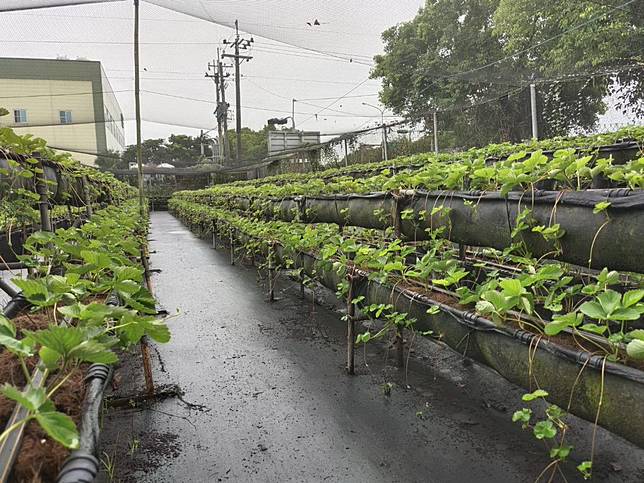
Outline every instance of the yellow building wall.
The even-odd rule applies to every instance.
[[[91,152],[97,152],[97,144],[92,87],[92,82],[88,81],[4,79],[0,79],[0,106],[9,110],[9,115],[0,117],[0,125],[13,127],[17,133],[24,134],[30,133],[38,137],[44,138],[50,147]],[[71,151],[73,157],[84,164],[93,165],[96,156]],[[14,109],[23,109],[27,111],[27,123],[16,125],[14,121]],[[72,111],[72,124],[61,124],[59,111]]]

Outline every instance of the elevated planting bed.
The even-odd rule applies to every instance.
[[[258,209],[265,218],[314,223],[331,223],[383,230],[397,227],[408,241],[427,240],[433,231],[444,228],[443,235],[453,242],[465,245],[505,249],[518,240],[523,241],[534,256],[554,258],[577,265],[644,273],[644,258],[642,254],[642,241],[644,237],[644,191],[621,188],[608,190],[510,192],[505,196],[499,192],[409,191],[395,193],[377,193],[366,195],[347,195],[305,196],[276,200],[234,198],[226,202],[230,208],[245,211]],[[555,240],[547,240],[541,233],[532,231],[536,226],[551,227],[558,224],[560,237]],[[525,229],[513,238],[512,233],[525,210],[530,210]],[[600,203],[609,203],[608,207],[600,212],[594,212]]]
[[[554,338],[523,329],[515,323],[501,324],[478,314],[470,307],[459,306],[457,295],[447,290],[431,286],[424,289],[415,288],[402,283],[381,283],[370,278],[370,272],[350,264],[341,269],[331,260],[322,261],[318,255],[305,252],[296,252],[276,240],[254,238],[253,234],[245,233],[243,225],[231,222],[231,216],[221,217],[206,206],[190,211],[176,202],[170,210],[199,235],[208,238],[212,236],[213,222],[221,239],[232,243],[237,247],[250,246],[265,259],[272,255],[274,265],[300,268],[310,277],[333,291],[346,280],[348,272],[354,277],[352,297],[365,297],[360,305],[379,304],[392,304],[396,310],[416,319],[415,329],[421,331],[431,330],[443,342],[458,352],[492,368],[510,381],[532,391],[537,387],[548,391],[550,401],[591,422],[597,420],[599,424],[644,448],[644,419],[631,417],[644,411],[644,372],[636,365],[627,365],[611,362],[597,352],[580,349],[574,342],[571,330],[566,330]],[[438,307],[439,313],[427,313],[431,307]]]

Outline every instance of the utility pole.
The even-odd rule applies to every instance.
[[[223,54],[222,57],[227,58],[233,58],[235,62],[235,76],[236,98],[236,159],[239,164],[241,160],[241,96],[240,59],[249,61],[254,57],[250,56],[240,55],[240,49],[245,50],[254,42],[254,38],[248,39],[240,38],[237,19],[235,21],[235,25],[236,35],[233,44],[235,50],[235,54]],[[225,45],[228,41],[223,41]]]
[[[292,122],[292,129],[295,130],[295,117],[294,119],[295,111],[295,102],[297,101],[294,97],[292,100],[292,114],[291,118]]]
[[[434,149],[435,153],[439,153],[438,142],[438,132],[437,115],[437,111],[433,111],[433,124],[434,144]]]
[[[536,86],[533,82],[530,85],[530,93],[531,113],[532,135],[532,139],[538,139],[537,109],[536,100]]]
[[[217,60],[213,59],[212,63],[208,63],[208,71],[205,76],[214,80],[216,91],[216,108],[215,113],[217,121],[219,150],[220,150],[219,156],[224,158],[224,163],[228,158],[227,129],[227,113],[228,105],[225,101],[225,77],[223,74],[223,68],[219,59],[219,49],[217,49]],[[213,74],[209,74],[212,68]]]
[[[225,94],[225,79],[229,74],[224,75],[222,62],[219,59],[218,64],[218,74],[220,82],[219,86],[221,91],[221,108],[218,112],[222,120],[223,136],[224,160],[227,165],[231,157],[230,154],[230,149],[228,136],[227,131],[228,133],[228,109],[229,105],[226,101]]]
[[[213,79],[215,85],[216,99],[216,107],[215,112],[217,123],[218,136],[218,140],[220,151],[223,151],[222,146],[223,146],[222,139],[222,125],[220,113],[221,106],[220,97],[220,89],[219,85],[221,81],[219,77],[218,70],[217,62],[214,58],[212,62],[208,64],[208,71],[204,76]],[[212,68],[213,74],[209,74]],[[217,51],[217,56],[219,55],[219,51]],[[222,153],[218,153],[221,155]],[[203,145],[203,139],[202,142]]]

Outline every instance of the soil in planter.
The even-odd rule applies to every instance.
[[[69,450],[53,440],[42,430],[36,422],[32,422],[27,425],[18,455],[14,464],[12,476],[10,481],[19,483],[26,482],[54,482],[62,465],[69,454]],[[83,365],[73,370],[70,377],[53,396],[53,402],[58,410],[70,416],[78,426],[80,418],[85,389],[84,382],[84,375],[88,366]],[[5,350],[0,355],[0,384],[9,383],[22,389],[26,382],[19,360],[12,354]],[[46,328],[50,322],[46,315],[42,313],[30,313],[26,312],[12,320],[18,330],[36,330]],[[0,394],[0,426],[4,429],[15,407],[15,402]],[[37,357],[33,357],[26,360],[26,365],[29,371],[33,371],[37,363]]]
[[[54,482],[64,461],[69,455],[69,450],[53,440],[42,430],[36,422],[31,422],[26,429],[20,450],[14,465],[12,481],[20,483],[35,482]],[[85,393],[84,376],[87,367],[75,368],[70,377],[53,396],[53,402],[58,410],[70,416],[78,427],[81,417],[82,405]]]
[[[579,351],[583,351],[600,355],[600,349],[594,344],[578,335],[572,336],[563,332],[555,336],[547,336],[543,335],[544,340]],[[420,294],[427,298],[461,310],[466,310],[469,308],[459,304],[455,298],[447,294],[430,290],[408,283],[399,283],[397,286],[408,291]],[[535,333],[534,329],[525,323],[521,324],[515,320],[510,319],[506,319],[502,326],[525,330]],[[629,359],[618,361],[622,365],[644,371],[644,361]]]

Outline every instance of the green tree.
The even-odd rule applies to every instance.
[[[612,8],[601,5],[601,0],[571,2],[515,0],[429,0],[412,21],[400,24],[384,32],[385,54],[376,57],[372,77],[382,79],[381,101],[396,113],[429,120],[432,109],[440,110],[439,129],[453,131],[455,145],[463,147],[507,140],[517,141],[530,136],[529,92],[525,87],[533,75],[538,79],[598,70],[613,69],[617,66],[641,64],[641,56],[634,47],[642,42],[641,16],[619,10],[612,11],[599,21],[594,21],[567,34],[564,31]],[[612,78],[604,76],[589,82],[587,78],[566,78],[564,82],[540,83],[538,103],[543,135],[567,134],[571,128],[590,128],[605,108],[602,100],[616,84],[623,85],[629,103],[641,98],[641,80],[631,73]],[[555,43],[548,42],[524,54],[520,51],[560,34]]]
[[[202,140],[198,137],[194,137],[180,134],[170,136],[164,146],[165,150],[165,154],[169,162],[177,167],[186,167],[198,164],[201,156],[201,144]]]
[[[128,169],[128,162],[124,160],[118,151],[108,150],[108,151],[97,156],[95,163],[98,167],[105,170],[122,169]]]
[[[255,131],[247,127],[242,128],[241,132],[242,148],[242,163],[260,160],[267,156],[268,148],[267,143],[269,126],[265,126],[261,130]],[[236,147],[236,132],[231,130],[232,131],[228,131],[228,136],[232,158],[235,159]]]
[[[142,153],[142,160],[143,164],[159,164],[168,161],[166,150],[164,144],[164,138],[158,139],[149,139],[145,140],[141,143]],[[122,155],[123,160],[126,166],[130,163],[137,163],[136,152],[136,144],[128,145]]]

